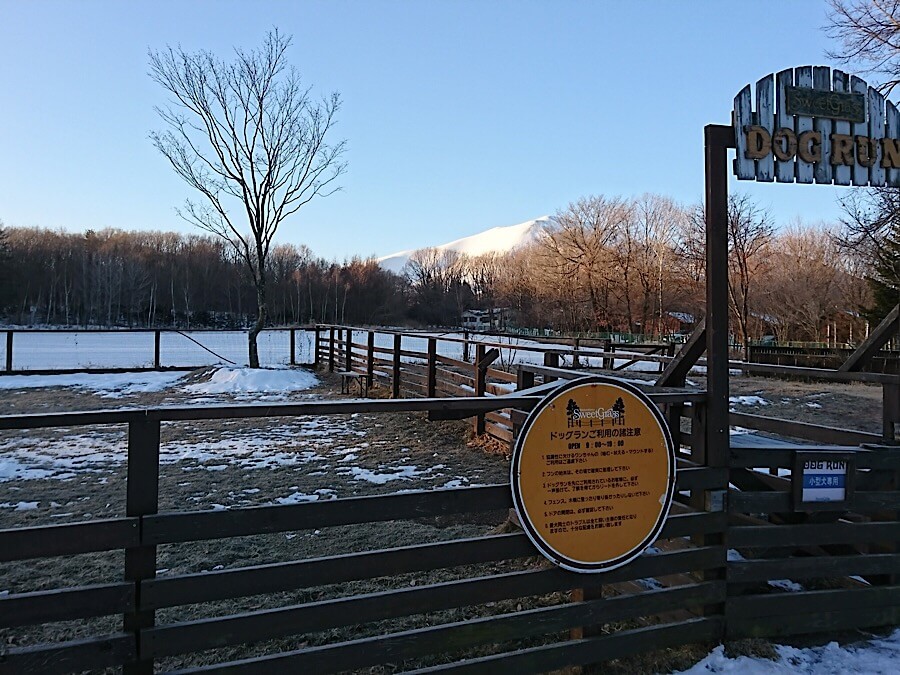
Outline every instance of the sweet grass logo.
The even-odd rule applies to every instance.
[[[568,428],[586,426],[590,428],[598,421],[600,427],[604,427],[607,421],[613,426],[625,424],[625,405],[623,399],[619,396],[611,408],[581,409],[574,399],[569,399],[566,407],[567,423]]]

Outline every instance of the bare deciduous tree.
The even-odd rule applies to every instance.
[[[751,291],[758,276],[766,264],[766,250],[774,231],[768,212],[762,209],[745,194],[730,195],[728,203],[729,253],[729,295],[743,345],[745,361],[749,359],[750,321],[751,313]]]
[[[828,16],[829,24],[827,30],[829,36],[840,43],[841,49],[829,51],[828,55],[839,63],[863,68],[862,72],[873,75],[882,81],[880,88],[883,93],[890,93],[900,82],[900,0],[830,0],[831,10]]]
[[[247,267],[257,293],[257,320],[249,335],[249,364],[259,367],[256,338],[267,322],[267,264],[273,238],[280,224],[315,197],[333,193],[337,188],[334,182],[347,167],[341,160],[346,142],[325,143],[341,104],[337,92],[322,101],[314,100],[295,69],[286,64],[286,52],[292,40],[276,31],[269,33],[260,49],[247,52],[236,49],[233,62],[226,62],[205,51],[187,53],[179,47],[150,53],[150,75],[172,98],[167,106],[155,109],[169,129],[150,136],[156,148],[165,156],[179,176],[203,196],[199,203],[188,200],[179,215],[187,221],[229,242]]]

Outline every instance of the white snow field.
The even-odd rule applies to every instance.
[[[13,370],[41,370],[95,368],[148,368],[154,365],[154,332],[118,331],[101,332],[85,331],[46,331],[15,331],[13,340]],[[165,367],[187,367],[231,364],[244,367],[248,364],[247,333],[242,331],[186,331],[177,332],[162,331],[160,343],[161,365]],[[287,330],[270,330],[259,334],[258,343],[261,365],[268,366],[289,364],[290,360],[290,336]],[[296,362],[307,363],[312,361],[313,332],[296,330]],[[6,340],[0,340],[0,364],[6,363]]]

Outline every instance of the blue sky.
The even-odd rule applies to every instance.
[[[316,254],[338,259],[430,245],[553,213],[585,194],[632,195],[655,191],[685,202],[698,202],[703,192],[702,126],[729,122],[733,97],[745,84],[784,67],[827,63],[824,0],[764,1],[465,1],[119,2],[88,0],[65,2],[0,0],[0,218],[6,225],[80,229],[108,227],[192,231],[173,211],[191,194],[149,142],[148,131],[163,128],[152,109],[166,98],[147,75],[147,50],[178,44],[189,50],[205,48],[227,57],[234,46],[254,48],[274,25],[295,38],[289,59],[319,95],[338,90],[344,101],[335,135],[348,139],[348,167],[340,193],[312,203],[284,223],[278,239],[308,245]],[[762,185],[733,181],[731,189],[747,190],[772,211],[777,222],[832,220],[840,214],[835,200],[849,189],[810,185]]]

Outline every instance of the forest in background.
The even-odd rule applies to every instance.
[[[382,269],[374,259],[324,260],[302,245],[280,244],[272,248],[269,272],[269,320],[272,326],[324,322],[360,324],[458,326],[464,309],[504,309],[515,326],[574,332],[611,330],[660,335],[678,331],[685,318],[704,316],[704,225],[700,207],[683,207],[665,196],[647,195],[634,199],[600,196],[583,198],[557,213],[552,224],[535,244],[507,253],[473,257],[431,247],[414,252],[401,276]],[[6,322],[15,325],[231,328],[248,326],[256,317],[255,291],[243,265],[220,239],[202,235],[108,229],[78,233],[47,229],[6,227],[0,236],[0,304]],[[840,227],[794,223],[776,231],[769,213],[740,194],[730,199],[730,292],[733,332],[740,343],[769,334],[781,341],[858,342],[864,335],[866,320],[875,321],[891,307],[896,280],[879,297],[877,252],[886,250],[884,238],[877,247],[848,246]]]

